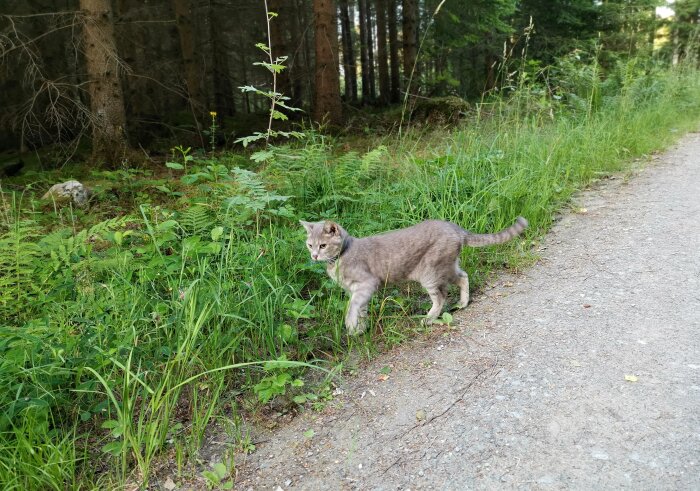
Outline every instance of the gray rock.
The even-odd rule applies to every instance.
[[[73,202],[77,206],[83,207],[87,205],[90,193],[88,189],[82,183],[72,180],[53,185],[42,197],[42,199],[52,199],[56,201],[64,201],[68,200]]]

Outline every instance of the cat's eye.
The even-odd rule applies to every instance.
[[[310,243],[305,244],[307,245],[307,247],[311,248],[312,246],[312,244]]]
[[[324,249],[327,245],[328,244],[322,244],[318,247],[320,247],[320,249]]]

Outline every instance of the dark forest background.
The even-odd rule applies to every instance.
[[[218,143],[227,144],[266,126],[270,100],[253,92],[242,92],[239,87],[253,86],[264,91],[272,89],[271,73],[257,63],[268,57],[256,44],[271,44],[273,57],[287,57],[277,79],[277,91],[289,97],[287,104],[305,110],[290,115],[293,121],[308,120],[342,126],[359,114],[358,110],[379,108],[402,102],[407,90],[410,104],[422,98],[457,96],[471,101],[507,84],[512,62],[527,57],[530,76],[542,76],[538,69],[575,50],[596,54],[603,67],[622,57],[644,56],[675,63],[682,59],[696,34],[700,7],[699,0],[678,0],[670,5],[675,16],[657,16],[657,8],[666,6],[665,0],[335,0],[235,0],[35,0],[3,0],[0,10],[0,149],[10,153],[23,153],[61,142],[64,158],[72,155],[78,144],[92,140],[93,157],[102,161],[119,159],[125,148],[156,148],[163,140],[204,147],[209,139],[210,113],[216,113]],[[267,25],[266,9],[277,14]]]

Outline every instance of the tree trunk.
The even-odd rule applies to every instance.
[[[113,14],[110,0],[80,0],[80,7],[85,15],[85,26],[84,30],[86,66],[89,79],[88,85],[93,125],[92,156],[94,160],[106,161],[115,164],[125,151],[127,146],[125,126],[126,120],[123,94],[119,76],[119,63],[115,47]]]
[[[364,0],[366,4],[367,22],[366,21],[367,29],[367,37],[368,57],[369,73],[370,95],[371,101],[375,101],[376,97],[376,83],[374,59],[374,49],[372,15],[372,2],[369,0]]]
[[[495,77],[496,73],[496,67],[497,59],[495,55],[491,53],[488,47],[487,50],[484,54],[485,70],[485,83],[484,90],[488,92],[495,88],[496,81]]]
[[[242,79],[242,83],[244,87],[250,85],[248,78],[249,61],[246,56],[246,52],[245,48],[240,50],[241,64],[240,64]],[[242,107],[245,114],[251,114],[251,109],[250,92],[246,91],[242,93]],[[242,31],[239,34],[239,45],[244,46],[245,41]]]
[[[377,36],[377,42],[378,46],[377,51],[379,75],[380,103],[385,106],[390,99],[389,67],[387,53],[387,36],[386,13],[386,0],[376,0]]]
[[[283,8],[284,0],[269,0],[269,10],[279,15],[271,19],[270,24],[270,41],[273,59],[280,57],[288,57],[284,64],[286,68],[277,74],[277,92],[282,93],[284,96],[291,97],[291,86],[290,71],[288,65],[290,57],[290,50],[286,35],[289,30],[289,20],[291,13]]]
[[[298,5],[296,0],[293,0],[292,5],[293,11],[290,15],[290,24],[291,44],[293,48],[294,54],[289,65],[290,79],[291,83],[290,106],[301,108],[304,104],[304,80],[308,72],[308,61],[306,55],[307,51],[306,46],[306,37],[300,26],[301,22],[300,17],[301,13],[301,9]]]
[[[313,17],[314,7],[313,5],[310,13],[307,7],[309,3],[305,0],[297,0],[297,10],[299,13],[299,23],[302,29],[304,61],[304,75],[305,83],[301,83],[299,87],[305,87],[302,99],[308,101],[312,106],[314,101],[315,95],[314,82],[315,84],[315,70],[312,49],[315,49],[314,45],[315,33],[313,26],[314,22]],[[309,13],[313,14],[310,20]]]
[[[403,57],[404,79],[408,82],[409,78],[413,87],[406,86],[406,91],[417,92],[415,88],[417,80],[417,68],[416,64],[417,52],[417,30],[418,8],[418,0],[403,0]],[[414,75],[411,77],[412,71]]]
[[[399,46],[397,28],[397,11],[396,0],[388,0],[388,21],[389,41],[390,63],[390,73],[391,83],[390,102],[395,103],[400,101],[400,79],[399,52]]]
[[[370,86],[370,73],[369,58],[368,35],[368,23],[367,0],[358,0],[359,14],[360,40],[361,77],[362,83],[362,101],[364,105],[369,102],[371,97]]]
[[[350,25],[354,26],[354,21],[351,25],[348,4],[348,0],[340,0],[340,14],[343,50],[343,62],[345,81],[345,96],[347,101],[353,103],[357,103],[357,82],[356,65],[353,44],[352,34],[353,30]]]
[[[315,121],[319,123],[326,121],[335,126],[341,125],[342,120],[342,111],[339,87],[339,77],[337,59],[337,47],[338,41],[335,8],[333,0],[313,0],[313,4],[315,23],[315,83],[314,106],[313,116]]]
[[[219,117],[226,116],[233,116],[235,113],[235,103],[234,99],[228,60],[229,49],[224,42],[218,17],[214,4],[210,0],[209,7],[209,15],[210,39],[213,63],[212,71],[213,81],[214,107]]]
[[[198,129],[201,123],[204,112],[204,105],[202,95],[202,82],[201,77],[204,72],[197,60],[195,50],[195,38],[192,20],[192,7],[191,0],[172,0],[178,30],[186,85],[188,93],[188,100]]]

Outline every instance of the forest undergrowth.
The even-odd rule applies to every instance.
[[[522,239],[496,248],[464,250],[462,260],[476,290],[495,269],[518,268],[534,259],[534,245],[577,189],[668,146],[688,130],[696,129],[700,115],[700,77],[696,69],[656,67],[637,60],[618,63],[603,75],[596,64],[565,58],[552,66],[479,103],[457,128],[439,130],[414,127],[407,132],[354,141],[352,151],[340,140],[309,130],[301,141],[248,154],[194,152],[181,147],[174,150],[168,165],[101,171],[75,167],[23,178],[24,191],[3,189],[0,201],[0,481],[4,490],[118,488],[127,483],[146,484],[160,455],[170,455],[181,472],[190,472],[207,426],[216,420],[231,431],[232,451],[252,449],[239,424],[239,404],[259,409],[275,397],[286,405],[319,408],[332,397],[332,380],[345,372],[348,352],[369,357],[426,329],[419,322],[430,301],[420,289],[390,286],[375,297],[370,307],[370,329],[358,338],[346,338],[343,325],[345,294],[326,277],[323,265],[310,262],[299,220],[337,219],[352,235],[364,236],[430,219],[448,219],[476,232],[494,232],[509,225],[521,214],[532,224]],[[77,176],[96,191],[90,207],[81,209],[40,200],[49,184]],[[210,479],[223,479],[236,464],[232,461]],[[323,376],[310,385],[304,376],[317,368]]]

